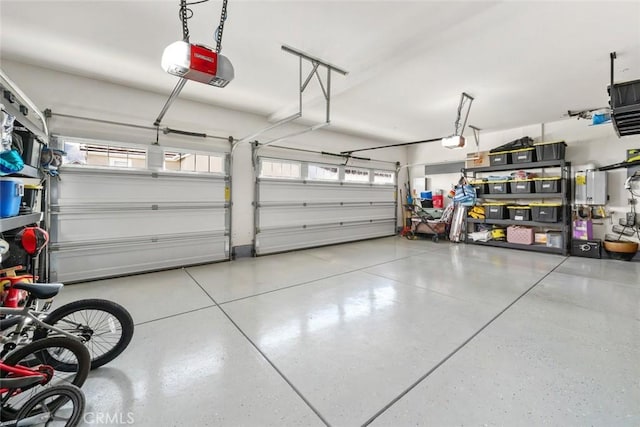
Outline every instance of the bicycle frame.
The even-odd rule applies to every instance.
[[[24,377],[35,376],[42,377],[42,381],[41,384],[45,384],[49,381],[47,377],[43,372],[33,370],[19,365],[11,366],[0,362],[0,372],[13,374],[16,377]],[[12,390],[9,388],[0,388],[0,395],[1,395]]]
[[[16,329],[8,336],[2,335],[0,330],[0,344],[11,343],[19,344],[22,332],[26,326],[32,323],[32,322],[43,328],[50,330],[62,335],[79,341],[84,343],[84,341],[79,337],[48,324],[38,318],[44,313],[31,309],[30,307],[33,301],[33,297],[30,297],[28,302],[24,307],[16,308],[0,307],[0,315],[12,315],[21,317],[20,322],[16,325]]]
[[[35,304],[37,309],[37,299],[30,295],[28,295],[26,304],[22,307],[18,304],[21,293],[26,292],[14,288],[13,285],[26,280],[30,283],[34,280],[34,276],[29,274],[15,275],[16,271],[22,268],[21,266],[15,266],[1,271],[7,276],[2,277],[3,280],[7,280],[11,283],[4,292],[5,296],[4,303],[0,308],[0,315],[12,315],[21,317],[21,321],[17,323],[16,328],[10,336],[4,336],[0,330],[0,344],[12,343],[20,344],[20,338],[25,327],[33,322],[39,326],[53,331],[69,338],[72,338],[84,342],[78,336],[71,334],[53,326],[45,323],[40,319],[44,313],[37,310],[32,310],[31,307]],[[45,304],[45,312],[51,303],[49,302]]]
[[[45,384],[51,379],[45,373],[18,365],[12,366],[0,362],[0,372],[5,373],[13,374],[13,377],[28,377],[32,376],[41,378],[40,386]],[[50,419],[51,415],[49,412],[44,412],[25,419],[21,419],[19,422],[14,420],[6,421],[0,421],[0,427],[19,426],[17,425],[25,426],[34,425]],[[18,393],[11,393],[17,390],[14,389],[5,388],[0,388],[1,405],[5,404],[6,399],[22,392],[22,390],[18,391]]]

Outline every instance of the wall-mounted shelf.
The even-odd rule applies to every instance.
[[[32,166],[28,165],[24,165],[24,168],[20,171],[14,174],[11,174],[11,176],[30,178],[34,178],[38,179],[42,176],[40,176],[40,171],[36,168]]]
[[[42,213],[35,213],[22,215],[6,218],[0,218],[0,232],[4,232],[10,230],[22,227],[31,224],[37,223],[41,221],[42,217]]]
[[[507,193],[505,194],[485,194],[478,196],[478,199],[508,199],[512,200],[523,199],[539,199],[562,198],[564,193]]]
[[[0,101],[7,113],[8,113],[15,117],[17,121],[35,135],[39,139],[44,143],[48,145],[48,139],[43,130],[33,122],[18,109],[15,104],[10,103],[7,99],[1,98]]]

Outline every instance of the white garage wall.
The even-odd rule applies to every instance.
[[[568,143],[566,159],[572,162],[572,171],[580,170],[581,166],[590,163],[602,166],[626,160],[626,150],[632,148],[640,148],[640,135],[619,139],[611,125],[590,126],[590,121],[584,120],[569,119],[545,124],[543,137],[543,125],[535,125],[495,132],[480,132],[480,149],[484,151],[524,136],[543,141],[563,140]],[[460,150],[445,149],[438,143],[433,143],[410,147],[408,151],[409,162],[441,163],[451,161],[464,161],[466,154],[475,151],[473,135],[467,135],[467,148]],[[610,198],[609,208],[613,211],[613,223],[617,224],[619,219],[629,208],[627,204],[628,192],[623,188],[626,177],[626,168],[608,172],[608,191]],[[448,189],[458,178],[459,174],[429,175],[432,189]],[[606,231],[610,233],[611,223],[608,219],[594,229],[597,238],[603,238]]]
[[[116,84],[11,61],[2,61],[2,68],[40,108],[50,108],[54,112],[151,126],[165,102],[172,88],[168,88],[165,94],[154,93]],[[178,98],[164,118],[162,126],[222,136],[244,137],[271,124],[263,116],[221,108]],[[232,245],[237,246],[253,244],[253,176],[250,145],[242,144],[235,152],[232,173],[233,180]],[[155,132],[55,117],[50,122],[51,132],[64,135],[149,144],[155,141]],[[321,130],[284,141],[279,145],[285,145],[332,152],[389,144],[389,140],[376,140],[325,130]],[[226,141],[159,134],[159,145],[181,148],[229,148]],[[391,160],[406,163],[406,148],[394,148],[361,153],[363,157],[382,160]],[[275,136],[301,129],[300,125],[289,125],[269,134]],[[202,90],[211,92],[211,97],[215,98],[217,89],[203,86]]]

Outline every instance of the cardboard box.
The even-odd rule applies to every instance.
[[[467,153],[465,163],[465,168],[472,168],[485,167],[490,166],[490,160],[488,155],[488,151],[483,151],[479,152]]]

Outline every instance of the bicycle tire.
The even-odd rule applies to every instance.
[[[69,402],[73,404],[73,410],[64,427],[74,427],[78,425],[82,419],[86,401],[84,394],[77,386],[71,385],[60,385],[43,390],[35,395],[21,407],[14,420],[19,421],[37,415],[42,412],[36,412],[39,406],[45,404],[48,410],[52,413],[52,418],[55,413]],[[54,403],[46,405],[46,400],[55,396],[61,396],[53,400]]]
[[[49,313],[44,320],[45,323],[56,327],[65,331],[83,338],[89,350],[91,359],[91,369],[95,369],[111,361],[121,354],[128,346],[132,338],[134,331],[134,322],[129,312],[122,306],[112,301],[97,299],[86,299],[72,302],[64,305]],[[97,342],[94,338],[95,329],[89,325],[85,325],[81,328],[77,326],[70,328],[66,328],[58,323],[65,318],[74,316],[76,313],[90,310],[107,313],[112,316],[119,322],[122,333],[117,342],[109,350],[96,357],[96,353]],[[56,332],[43,328],[38,328],[34,334],[34,340],[43,338]],[[67,320],[68,323],[78,323],[78,318],[73,321]],[[89,318],[81,319],[89,323]]]
[[[39,365],[50,365],[54,370],[54,375],[49,383],[51,386],[58,385],[59,380],[80,387],[83,385],[87,378],[90,368],[91,359],[88,349],[78,340],[66,337],[49,337],[41,340],[34,341],[26,345],[19,347],[7,355],[3,362],[7,365],[11,366],[20,365],[32,368]],[[60,357],[54,357],[51,351],[47,351],[55,349],[55,354],[61,349],[69,351],[75,358],[66,362],[60,360]],[[20,393],[13,398],[8,402],[13,402],[11,406],[15,405],[17,398],[26,393]],[[17,409],[9,407],[7,408],[3,407],[2,410],[12,410],[17,412]],[[29,356],[34,357],[29,360]],[[67,363],[71,361],[75,363]]]

